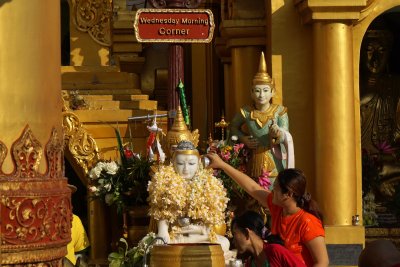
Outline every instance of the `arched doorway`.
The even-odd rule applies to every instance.
[[[392,229],[400,228],[400,200],[400,175],[400,50],[400,6],[389,9],[375,18],[368,27],[363,37],[360,50],[359,78],[360,114],[362,161],[362,174],[363,220],[366,227],[366,243],[369,239],[382,238],[386,236],[376,236],[377,233],[387,233],[387,237],[393,236]]]

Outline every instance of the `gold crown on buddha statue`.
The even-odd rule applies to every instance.
[[[167,149],[170,155],[172,156],[173,148],[173,146],[177,146],[180,141],[187,140],[191,141],[194,145],[196,147],[198,143],[199,139],[199,134],[197,129],[191,132],[188,129],[184,121],[182,111],[179,105],[178,104],[176,116],[174,120],[174,122],[171,128],[167,133],[166,137]]]
[[[274,89],[274,82],[267,72],[267,67],[264,55],[264,52],[261,52],[261,53],[258,72],[255,75],[253,79],[253,85],[270,85],[272,89],[273,87]]]

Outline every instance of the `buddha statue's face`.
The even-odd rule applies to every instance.
[[[366,63],[366,66],[370,72],[375,74],[377,73],[381,73],[384,69],[386,66],[388,60],[389,52],[388,46],[382,41],[384,40],[372,40],[368,41],[364,48],[363,55],[363,59]]]
[[[199,159],[197,155],[187,154],[177,154],[175,158],[173,163],[175,171],[181,176],[185,179],[192,179],[196,173],[199,167]]]
[[[266,85],[255,85],[252,90],[252,98],[255,103],[255,104],[264,105],[270,103],[271,98],[274,96],[274,90],[270,85],[264,84]]]

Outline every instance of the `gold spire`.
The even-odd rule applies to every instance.
[[[180,105],[178,105],[177,109],[176,118],[175,116],[174,122],[171,128],[172,132],[173,131],[181,132],[188,131],[188,129],[184,120],[183,114],[181,109]]]
[[[253,79],[253,85],[264,85],[266,84],[272,86],[270,87],[274,87],[274,82],[267,72],[267,67],[264,55],[264,52],[262,52],[260,58],[259,67],[258,71],[255,75]]]
[[[195,145],[193,146],[197,147],[199,139],[199,134],[197,129],[192,132],[189,131],[185,123],[182,112],[181,108],[178,104],[176,115],[173,124],[171,128],[167,133],[166,138],[167,145],[167,149],[170,155],[172,154],[172,146],[176,146],[180,141],[186,140],[190,141]]]

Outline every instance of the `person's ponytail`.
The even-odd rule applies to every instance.
[[[323,222],[323,218],[322,214],[319,209],[317,202],[314,200],[312,198],[310,193],[305,193],[303,196],[299,197],[296,198],[297,206],[301,208],[307,212],[313,215],[318,218],[321,222]]]
[[[310,194],[306,192],[306,178],[304,174],[301,170],[292,168],[293,169],[285,169],[279,173],[277,179],[282,192],[283,193],[291,193],[291,194],[296,202],[297,206],[318,218],[322,222],[323,218],[321,213],[316,202],[312,199]]]

